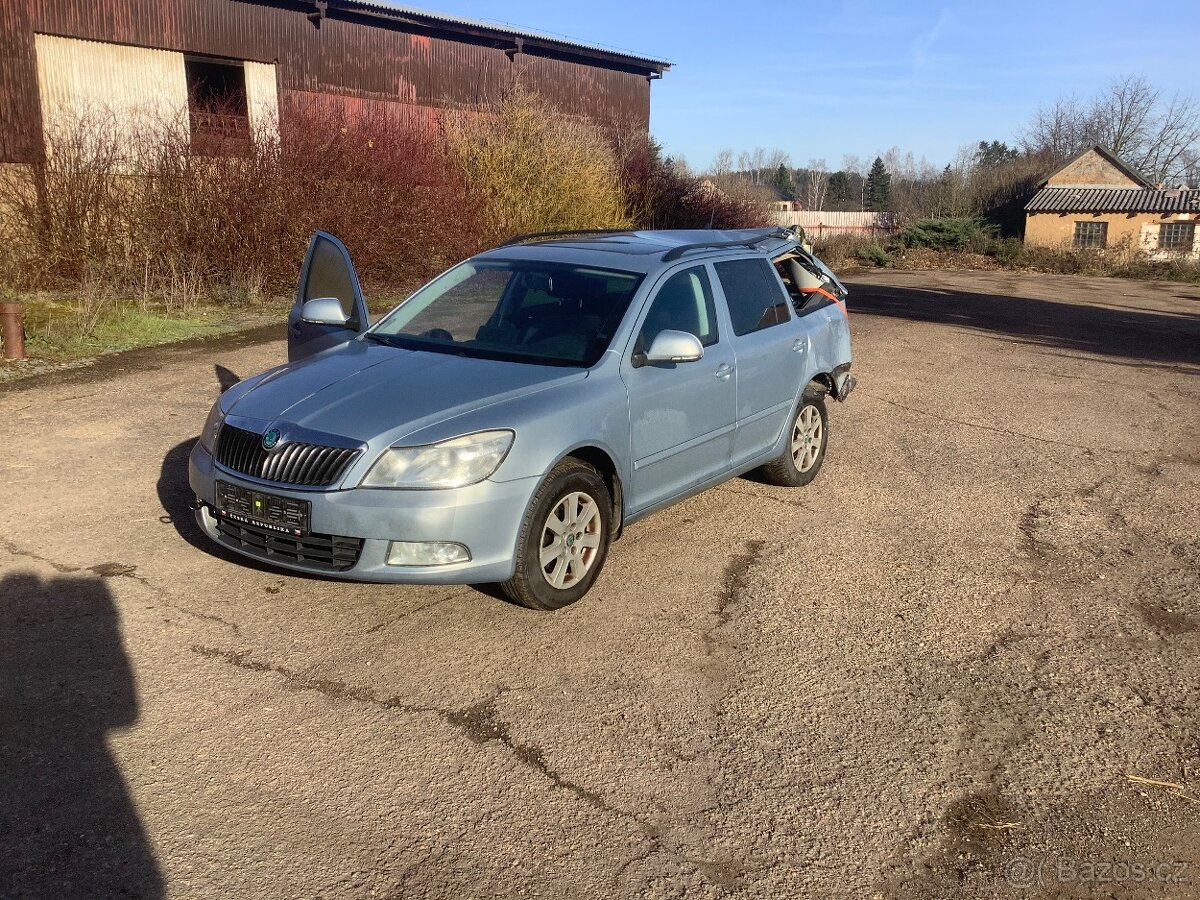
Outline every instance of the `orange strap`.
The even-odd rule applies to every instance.
[[[823,295],[834,302],[840,309],[844,315],[848,315],[847,309],[844,302],[823,288],[819,287],[813,288],[799,288],[800,293],[817,293]]]

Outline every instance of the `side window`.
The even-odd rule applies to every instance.
[[[714,264],[727,301],[735,335],[739,336],[786,322],[789,318],[788,299],[780,289],[770,263],[764,259],[742,259]]]
[[[318,298],[331,297],[338,299],[344,314],[350,317],[349,327],[357,328],[354,280],[346,257],[334,243],[318,235],[313,251],[304,287],[303,302]]]
[[[719,338],[714,299],[706,270],[702,265],[675,273],[660,287],[652,303],[642,327],[640,345],[644,349],[648,349],[659,333],[664,330],[675,330],[687,332],[696,336],[705,347],[715,344]]]

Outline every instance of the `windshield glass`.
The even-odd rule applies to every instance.
[[[541,364],[590,367],[603,355],[643,276],[635,273],[530,260],[475,260],[460,264],[414,294],[367,333],[370,338],[405,348]]]

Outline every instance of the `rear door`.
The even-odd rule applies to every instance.
[[[624,354],[620,373],[628,391],[633,465],[633,483],[626,489],[629,511],[637,512],[662,503],[728,470],[735,419],[736,384],[734,378],[734,355],[729,335],[720,322],[709,269],[703,263],[672,272],[660,283],[640,320],[634,345]],[[702,359],[685,363],[638,364],[637,355],[645,351],[658,333],[668,329],[693,333],[705,348]]]
[[[713,263],[731,322],[737,369],[737,427],[732,448],[732,465],[736,466],[757,456],[774,446],[794,408],[801,387],[812,376],[807,359],[811,346],[806,330],[795,317],[788,295],[769,261],[763,255]]]
[[[370,325],[365,302],[358,279],[348,252],[340,240],[329,233],[316,231],[311,240],[299,278],[295,302],[288,315],[288,360],[300,359],[353,339]],[[302,313],[305,302],[320,298],[333,298],[337,300],[346,319],[343,324],[325,324],[306,321]]]

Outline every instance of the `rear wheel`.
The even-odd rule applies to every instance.
[[[764,466],[762,470],[767,480],[776,485],[787,487],[797,487],[807,485],[816,477],[822,466],[828,439],[828,419],[823,397],[818,393],[806,391],[793,419],[784,451],[781,456]]]
[[[550,472],[531,500],[522,522],[514,574],[500,588],[514,601],[532,609],[554,610],[575,602],[583,597],[598,576],[605,560],[612,531],[612,499],[605,482],[593,466],[574,458],[566,458]]]

